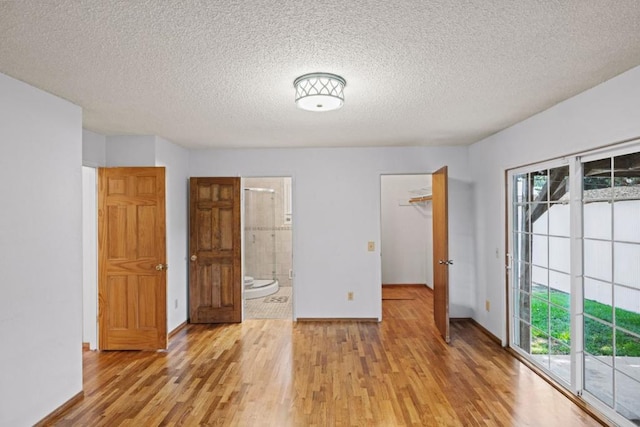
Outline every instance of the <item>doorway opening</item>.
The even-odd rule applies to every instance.
[[[292,319],[292,297],[293,281],[292,258],[292,226],[293,222],[291,189],[292,181],[291,177],[252,177],[243,179],[243,277],[243,287],[244,319]]]
[[[82,166],[83,214],[82,218],[83,236],[83,334],[82,341],[84,346],[91,350],[97,350],[97,287],[98,269],[97,246],[97,175],[95,167]]]
[[[432,221],[432,195],[431,174],[412,174],[408,175],[381,175],[381,253],[382,285],[384,289],[399,285],[415,285],[433,287],[433,244]]]
[[[445,166],[430,174],[398,175],[381,175],[381,255],[382,297],[389,293],[397,283],[399,278],[406,283],[407,278],[400,275],[409,270],[411,259],[419,268],[416,277],[419,281],[413,285],[423,286],[428,284],[427,269],[431,265],[433,297],[433,316],[435,324],[445,342],[450,342],[449,314],[449,269],[453,262],[449,257],[448,230],[448,168]],[[426,209],[416,216],[417,220],[413,225],[406,219],[389,221],[389,209],[409,208],[418,210],[423,203]],[[404,232],[409,232],[410,238],[397,244],[395,248],[391,242]],[[417,244],[411,239],[423,232],[424,240]],[[431,208],[431,228],[425,219],[429,217],[427,205]],[[431,246],[426,243],[429,230],[431,230]],[[400,255],[394,263],[389,264],[388,261],[399,254]],[[389,223],[398,225],[389,232]],[[429,245],[431,249],[431,256],[426,252]],[[399,275],[391,276],[389,270]]]

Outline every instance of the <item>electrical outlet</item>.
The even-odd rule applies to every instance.
[[[491,301],[487,300],[485,302],[485,308],[488,313],[490,310],[490,302]]]
[[[347,300],[352,301],[354,298],[354,293],[353,291],[349,291],[347,294]]]
[[[373,241],[369,241],[368,244],[368,251],[375,251],[375,242]]]

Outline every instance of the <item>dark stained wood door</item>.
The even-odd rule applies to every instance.
[[[446,342],[450,342],[449,327],[449,266],[453,262],[449,260],[448,249],[448,181],[447,167],[445,166],[432,174],[432,184],[433,234],[433,260],[434,282],[434,318],[436,326],[442,336]]]
[[[167,348],[166,296],[166,236],[165,213],[165,169],[161,167],[143,168],[100,168],[98,186],[98,236],[99,280],[98,288],[99,310],[99,349],[104,350],[139,350]]]
[[[217,323],[240,322],[242,315],[242,300],[240,207],[240,178],[190,178],[190,264],[189,289],[190,323]]]

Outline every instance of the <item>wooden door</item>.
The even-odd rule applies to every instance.
[[[103,350],[122,350],[167,349],[166,298],[165,175],[165,169],[160,167],[138,168],[99,168],[98,197],[99,283],[98,287],[99,309],[99,348]]]
[[[434,281],[434,319],[437,328],[446,342],[450,342],[449,329],[449,266],[453,262],[449,260],[448,249],[448,202],[447,167],[445,166],[432,174],[432,193],[433,197],[432,201],[433,213],[433,259]]]
[[[190,323],[217,323],[240,322],[242,315],[242,300],[240,206],[240,178],[190,178],[190,250],[189,287]]]

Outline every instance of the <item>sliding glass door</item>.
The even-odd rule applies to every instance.
[[[509,311],[510,346],[569,390],[581,396],[620,424],[640,425],[640,145],[615,151],[595,153],[508,172],[508,248],[510,256]]]

